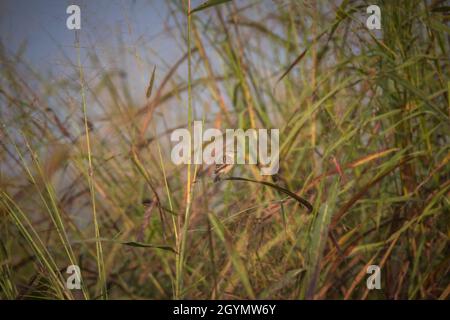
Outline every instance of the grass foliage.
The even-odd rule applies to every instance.
[[[0,115],[0,297],[4,299],[168,299],[266,299],[448,299],[450,292],[449,274],[450,154],[449,4],[445,1],[378,1],[382,11],[382,31],[370,31],[365,27],[366,5],[363,1],[330,1],[211,1],[192,9],[189,1],[168,1],[171,24],[177,26],[168,33],[185,49],[178,61],[165,61],[163,52],[154,55],[150,64],[136,56],[144,74],[126,76],[146,78],[148,86],[139,97],[134,96],[131,84],[113,70],[105,69],[95,52],[87,52],[89,66],[103,70],[97,82],[87,81],[80,52],[67,81],[55,81],[37,72],[17,53],[12,53],[1,44]],[[275,177],[260,176],[256,165],[236,166],[226,178],[214,183],[210,168],[198,165],[176,166],[170,161],[170,132],[181,125],[190,129],[193,119],[205,121],[205,126],[220,128],[280,128],[280,171]],[[366,290],[367,265],[378,264],[382,270],[382,290]],[[82,290],[66,290],[66,267],[73,264],[81,266]]]

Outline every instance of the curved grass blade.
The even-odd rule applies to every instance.
[[[140,242],[136,241],[125,241],[110,239],[103,238],[99,238],[98,241],[105,242],[120,244],[133,247],[150,248],[165,250],[177,253],[177,251],[172,247],[168,245],[158,245],[147,243]],[[88,239],[79,241],[74,241],[77,242],[94,242],[97,240],[93,238],[92,239]]]
[[[175,249],[174,250],[171,246],[165,245],[157,245],[146,243],[134,241],[121,242],[119,241],[120,244],[129,246],[134,247],[135,247],[154,248],[171,251],[175,253],[177,253]]]
[[[155,77],[156,65],[155,65],[153,69],[150,81],[146,91],[146,98],[149,98],[151,95],[153,87]]]
[[[305,199],[301,197],[287,189],[281,187],[275,184],[269,182],[263,181],[254,180],[240,177],[228,177],[221,180],[247,181],[260,184],[268,186],[273,188],[291,197],[297,201],[299,203],[308,209],[308,210],[310,214],[313,210],[313,206]]]
[[[210,7],[225,3],[230,1],[232,0],[209,0],[211,1],[206,1],[206,2],[193,9],[188,13],[191,14],[195,12],[201,11]]]
[[[278,77],[277,83],[281,81],[298,63],[303,59],[305,55],[308,50],[308,48],[307,48],[291,63],[279,78]]]

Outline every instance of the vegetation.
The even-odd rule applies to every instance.
[[[144,75],[126,74],[105,67],[93,49],[87,53],[91,67],[103,71],[98,81],[88,81],[78,39],[83,39],[83,29],[76,39],[77,59],[67,81],[55,81],[39,73],[18,54],[10,54],[4,42],[1,48],[0,122],[0,297],[4,299],[245,299],[447,299],[450,293],[449,272],[450,154],[449,3],[440,0],[378,1],[382,14],[382,30],[368,30],[365,25],[367,3],[345,0],[336,4],[331,1],[212,1],[194,11],[187,0],[169,2],[170,20],[179,30],[166,32],[184,45],[185,53],[178,61],[164,61],[164,51],[153,55],[153,65],[135,54]],[[280,128],[280,171],[275,177],[260,176],[256,165],[237,165],[223,178],[215,183],[210,167],[197,165],[175,166],[170,160],[170,133],[179,126],[191,129],[192,120],[201,120],[210,128]],[[380,265],[382,290],[367,290],[366,283],[368,265]],[[67,290],[68,265],[81,266],[82,290]],[[133,94],[133,77],[145,77],[150,85],[138,97]],[[313,210],[299,204],[297,197],[309,201]]]

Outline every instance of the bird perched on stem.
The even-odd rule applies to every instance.
[[[229,160],[234,160],[234,153],[229,153],[231,154],[226,153],[223,157],[223,164],[216,164],[214,171],[214,182],[216,182],[220,181],[223,176],[229,172],[230,172],[234,165],[233,161],[228,161],[231,163],[227,163],[227,158]]]

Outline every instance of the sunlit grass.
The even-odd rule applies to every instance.
[[[135,54],[146,80],[145,105],[132,95],[132,81],[125,81],[116,70],[106,70],[95,52],[88,52],[89,63],[104,71],[98,81],[86,81],[80,51],[70,82],[55,84],[42,75],[35,74],[31,65],[1,47],[0,114],[0,298],[5,299],[173,299],[382,299],[447,299],[450,293],[448,252],[450,196],[450,102],[448,9],[443,1],[404,1],[382,1],[382,31],[370,32],[364,25],[366,4],[359,1],[343,1],[339,6],[328,2],[274,1],[213,1],[196,11],[190,1],[167,3],[171,13],[169,20],[178,30],[167,32],[185,51],[176,61],[152,58],[149,64]],[[257,166],[235,166],[227,176],[215,183],[211,168],[196,165],[176,166],[170,161],[170,133],[180,125],[192,130],[193,120],[203,121],[206,128],[280,128],[280,172],[274,176],[260,176]],[[82,290],[66,290],[66,267],[73,264],[79,265],[83,275]],[[382,290],[366,290],[366,267],[374,263],[382,268]]]

